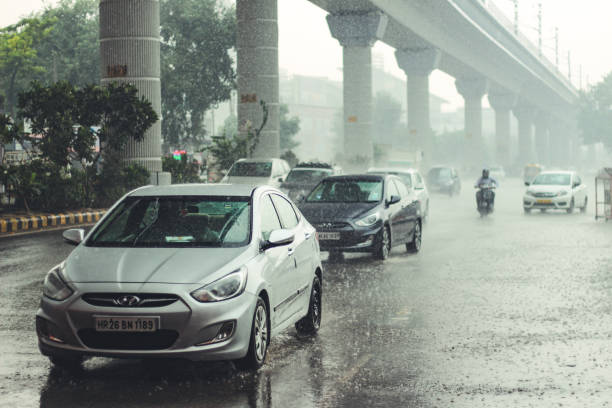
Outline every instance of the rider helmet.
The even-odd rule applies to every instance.
[[[488,178],[489,176],[489,170],[486,168],[482,170],[482,177],[484,178]]]

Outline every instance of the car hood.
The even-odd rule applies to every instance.
[[[80,244],[65,261],[64,277],[68,282],[83,283],[119,282],[126,283],[166,283],[181,284],[200,283],[208,280],[219,271],[227,273],[243,265],[250,259],[251,255],[250,247],[230,248],[127,248],[89,247]]]
[[[564,186],[558,185],[530,185],[527,190],[528,192],[539,193],[555,193],[555,194],[561,191],[571,191],[571,187],[568,185]]]
[[[380,203],[302,203],[299,207],[300,210],[310,223],[315,223],[336,221],[353,219],[370,211],[380,205]]]

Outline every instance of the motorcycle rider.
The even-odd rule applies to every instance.
[[[491,178],[489,174],[489,170],[486,168],[482,170],[482,176],[477,180],[475,184],[475,188],[479,188],[483,185],[487,185],[491,184],[498,188],[499,184],[495,179]],[[477,207],[481,200],[483,191],[479,190],[476,195],[477,203]],[[495,195],[494,191],[491,191],[492,197],[491,204],[491,208],[495,207],[494,206]]]

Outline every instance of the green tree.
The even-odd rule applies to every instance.
[[[300,144],[294,140],[294,136],[300,131],[300,119],[296,116],[289,117],[289,107],[285,104],[281,104],[279,108],[280,118],[280,127],[279,131],[280,143],[280,150],[283,152],[293,149]]]
[[[236,27],[234,7],[227,8],[219,6],[216,0],[161,0],[162,72],[162,130],[165,142],[173,144],[185,142],[201,142],[206,134],[203,123],[204,113],[217,103],[229,99],[231,90],[235,88],[235,74],[230,50],[235,47]]]
[[[612,152],[612,73],[609,73],[598,83],[585,92],[581,93],[578,117],[578,124],[584,144],[589,144],[603,142],[608,150]]]
[[[6,98],[5,111],[13,115],[15,114],[16,96],[20,88],[20,84],[27,83],[35,75],[45,71],[38,63],[36,47],[50,33],[53,20],[49,19],[26,18],[14,25],[0,29],[0,89]]]
[[[98,10],[99,0],[60,0],[56,6],[46,8],[38,17],[43,20],[53,21],[50,34],[37,43],[35,47],[37,52],[37,64],[45,68],[35,78],[45,84],[51,84],[63,79],[74,85],[82,86],[99,82],[100,77],[99,24]]]

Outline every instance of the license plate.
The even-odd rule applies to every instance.
[[[319,232],[318,235],[320,240],[340,240],[340,233],[338,232]]]
[[[132,317],[110,316],[95,316],[94,319],[95,330],[101,332],[151,332],[156,331],[159,327],[159,317]]]
[[[536,200],[537,204],[551,204],[552,202],[552,200]]]

